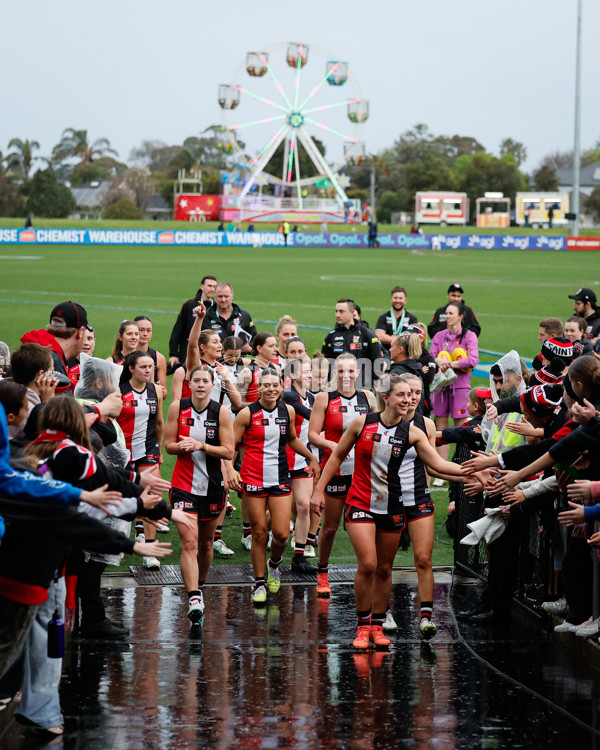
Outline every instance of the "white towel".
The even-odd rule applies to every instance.
[[[485,515],[475,521],[468,524],[467,525],[471,532],[461,540],[461,544],[470,545],[476,545],[483,539],[488,543],[498,538],[505,531],[508,521],[502,516],[498,515],[500,512],[500,508],[485,508]]]

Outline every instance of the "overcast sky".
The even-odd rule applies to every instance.
[[[271,0],[216,2],[199,0],[173,5],[155,0],[104,0],[100,3],[63,0],[51,3],[34,0],[11,3],[3,7],[0,53],[3,112],[0,122],[0,151],[14,137],[39,140],[42,154],[49,154],[65,128],[87,129],[91,140],[106,136],[125,162],[132,148],[149,138],[175,144],[223,119],[216,97],[218,84],[237,82],[275,100],[278,94],[269,79],[251,80],[241,68],[246,52],[294,40],[315,47],[302,78],[309,91],[323,76],[325,58],[318,58],[316,47],[326,49],[336,59],[346,60],[363,97],[370,100],[371,116],[360,136],[371,153],[392,145],[398,135],[418,122],[426,123],[435,134],[474,136],[494,154],[507,135],[526,144],[529,156],[524,168],[532,171],[548,151],[572,149],[575,69],[576,0],[455,0],[340,2],[309,0],[293,3]],[[590,147],[600,138],[600,1],[583,0],[582,148]],[[235,113],[237,123],[278,113],[275,109],[257,107],[246,96]],[[275,51],[270,59],[286,91],[293,91],[294,73],[283,62],[284,51]],[[245,129],[243,137],[250,146],[259,147],[276,128],[271,125]],[[318,116],[323,123],[353,135],[342,108]],[[352,93],[349,85],[338,90],[325,86],[315,98],[319,104],[336,102]],[[328,158],[337,158],[343,149],[336,137],[325,137]]]

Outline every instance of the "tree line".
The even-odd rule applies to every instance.
[[[181,145],[169,145],[159,140],[146,140],[130,152],[128,163],[122,162],[107,138],[91,139],[86,129],[66,128],[48,157],[40,155],[39,141],[14,138],[8,143],[6,155],[0,152],[0,216],[24,216],[30,211],[39,216],[66,217],[75,210],[75,199],[66,184],[76,187],[92,181],[110,180],[112,185],[103,198],[103,217],[108,218],[141,218],[153,194],[160,194],[172,206],[174,184],[181,169],[192,175],[202,173],[203,192],[210,194],[220,193],[220,171],[235,169],[239,162],[239,155],[221,135],[223,128],[214,124],[198,135],[186,138]],[[467,193],[474,208],[476,198],[488,191],[497,191],[514,200],[516,192],[529,189],[552,191],[558,188],[557,169],[573,167],[573,152],[555,151],[545,156],[536,170],[529,175],[521,168],[527,157],[527,148],[509,136],[503,140],[497,155],[490,152],[474,137],[435,135],[425,124],[418,124],[401,134],[392,146],[367,157],[357,164],[348,162],[344,170],[350,179],[347,195],[369,203],[371,171],[375,167],[376,183],[377,219],[382,223],[390,223],[392,213],[413,211],[415,192],[426,190],[454,190]],[[600,144],[600,140],[582,153],[582,167],[600,160]],[[600,221],[600,188],[596,188],[585,208]],[[283,150],[282,144],[266,169],[273,174],[281,174]],[[302,175],[309,175],[311,165],[306,154],[300,153]],[[325,154],[325,146],[319,141],[316,146]]]

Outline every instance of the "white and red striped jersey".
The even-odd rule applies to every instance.
[[[400,466],[409,447],[408,443],[410,424],[402,419],[398,424],[388,427],[383,424],[379,411],[367,415],[364,426],[355,444],[355,463],[352,483],[346,500],[348,504],[373,513],[394,515],[402,512],[402,489],[399,473]]]
[[[287,434],[289,423],[289,415],[286,404],[280,401],[272,411],[268,411],[262,407],[259,400],[249,405],[250,415],[250,423],[245,432],[243,441],[245,450],[240,473],[243,483],[259,487],[272,487],[289,482],[290,478],[286,454]]]
[[[158,409],[158,398],[154,383],[148,383],[142,392],[135,391],[129,382],[119,384],[123,400],[123,408],[117,420],[123,431],[126,441],[126,446],[130,450],[132,462],[146,457],[153,460],[158,460],[159,452],[159,446],[157,437],[156,420]]]
[[[221,459],[207,455],[204,451],[200,451],[178,455],[171,480],[172,487],[203,497],[216,495],[221,497],[223,490],[223,478],[221,468]],[[191,399],[181,399],[179,406],[177,440],[185,437],[189,437],[209,445],[219,445],[219,414],[221,407],[218,403],[212,400],[202,412],[197,412],[193,406]]]
[[[231,374],[231,381],[236,387],[240,373],[245,367],[241,356],[234,364],[230,364],[222,360],[222,362]],[[222,403],[229,411],[233,419],[235,416],[233,412],[231,401],[225,390],[224,398]]]
[[[425,466],[417,454],[415,447],[411,446],[406,453],[403,461],[399,469],[399,474],[402,490],[402,499],[404,507],[413,506],[426,500],[430,497],[430,491],[427,482],[427,478]],[[427,435],[427,432],[423,415],[417,413],[410,424],[420,429]]]
[[[325,439],[338,443],[351,422],[357,417],[364,414],[368,414],[370,409],[368,399],[363,390],[355,392],[352,397],[346,398],[336,391],[328,393],[329,400],[323,425],[325,435]],[[354,447],[342,464],[338,473],[340,475],[352,474],[354,467]],[[330,450],[326,448],[323,458],[322,467],[324,467],[331,454]]]
[[[283,392],[283,398],[286,403],[294,408],[295,412],[295,425],[296,435],[309,450],[313,450],[308,439],[308,430],[310,417],[315,398],[313,394],[308,392],[306,397],[302,397],[293,385]],[[290,472],[302,469],[308,466],[308,462],[305,458],[294,451],[287,445],[286,450]]]
[[[259,397],[259,381],[262,370],[253,360],[248,366],[251,374],[251,380],[245,395],[245,402],[249,404],[257,401]]]

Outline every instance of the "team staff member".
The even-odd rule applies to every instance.
[[[392,338],[402,332],[410,325],[418,323],[418,318],[405,309],[407,298],[406,292],[404,288],[400,286],[395,286],[391,291],[391,307],[389,311],[378,317],[375,333],[382,344],[388,351],[391,344]]]
[[[169,343],[169,367],[173,368],[179,363],[184,364],[189,336],[194,320],[194,308],[201,304],[208,308],[213,307],[217,280],[215,276],[207,275],[202,278],[200,287],[194,298],[183,303],[172,331]]]
[[[464,310],[464,321],[463,319],[464,330],[470,330],[474,332],[477,337],[480,335],[481,327],[472,309],[463,302],[463,297],[464,291],[462,287],[459,283],[453,283],[448,287],[447,296],[449,301],[436,310],[427,328],[430,339],[437,333],[446,328],[446,310],[448,302],[453,303],[463,304]]]
[[[326,335],[321,351],[324,356],[330,359],[335,359],[344,352],[348,352],[354,355],[357,359],[366,358],[373,362],[381,357],[381,349],[378,339],[371,330],[361,325],[354,317],[354,302],[346,297],[337,301],[335,311],[336,327]]]
[[[214,375],[213,371],[207,364],[192,368],[190,380],[191,397],[173,402],[169,409],[165,431],[165,446],[167,453],[178,456],[171,481],[172,487],[170,497],[172,507],[197,517],[193,528],[178,527],[181,539],[181,555],[180,564],[182,576],[188,595],[188,616],[192,622],[200,622],[204,612],[203,588],[213,557],[213,542],[215,530],[225,503],[225,495],[221,463],[221,459],[231,460],[234,450],[232,421],[228,409],[211,399]]]
[[[355,450],[355,463],[352,484],[345,505],[345,525],[357,557],[358,567],[354,584],[358,625],[354,648],[365,651],[372,644],[377,648],[387,649],[391,641],[383,634],[382,625],[392,586],[391,573],[393,562],[405,523],[405,515],[402,499],[402,486],[399,471],[409,447],[414,447],[420,459],[435,470],[454,476],[462,476],[461,467],[442,460],[431,446],[425,433],[403,419],[411,404],[410,386],[397,374],[383,377],[379,387],[382,411],[359,416],[351,423],[330,457],[312,496],[311,509],[318,514],[325,506],[325,489],[351,451]]]
[[[317,393],[310,418],[308,437],[311,445],[324,451],[322,462],[323,469],[346,429],[357,415],[375,411],[376,405],[372,392],[357,390],[355,385],[358,374],[356,358],[351,353],[344,353],[337,358],[335,365],[335,391]],[[317,581],[317,595],[329,598],[331,591],[328,575],[329,558],[342,515],[345,501],[352,481],[352,474],[354,467],[354,455],[351,451],[325,487],[326,503],[322,528],[319,538],[319,551]]]
[[[594,343],[600,335],[600,313],[597,308],[597,300],[595,292],[587,288],[581,288],[574,294],[568,297],[574,301],[573,308],[575,315],[579,316],[584,318],[586,323],[586,334]]]
[[[242,499],[249,512],[252,535],[251,555],[255,579],[255,590],[252,598],[254,604],[265,604],[267,596],[267,588],[270,593],[278,593],[281,584],[279,568],[289,535],[291,515],[291,480],[286,453],[286,445],[309,462],[309,476],[320,476],[320,468],[317,460],[306,446],[296,437],[294,409],[280,400],[282,389],[281,376],[275,368],[270,366],[261,373],[259,399],[239,412],[234,423],[234,439],[237,446],[242,439],[245,448],[240,475],[235,471],[231,462],[227,463],[229,486],[242,493]],[[267,509],[270,514],[272,537],[270,561],[266,567]],[[269,576],[265,579],[265,567]]]
[[[248,353],[251,349],[251,343],[257,332],[249,313],[233,302],[234,292],[233,286],[225,281],[216,285],[216,305],[208,309],[203,324],[204,329],[211,329],[218,333],[222,341],[229,336],[236,336],[243,340],[242,353]]]

